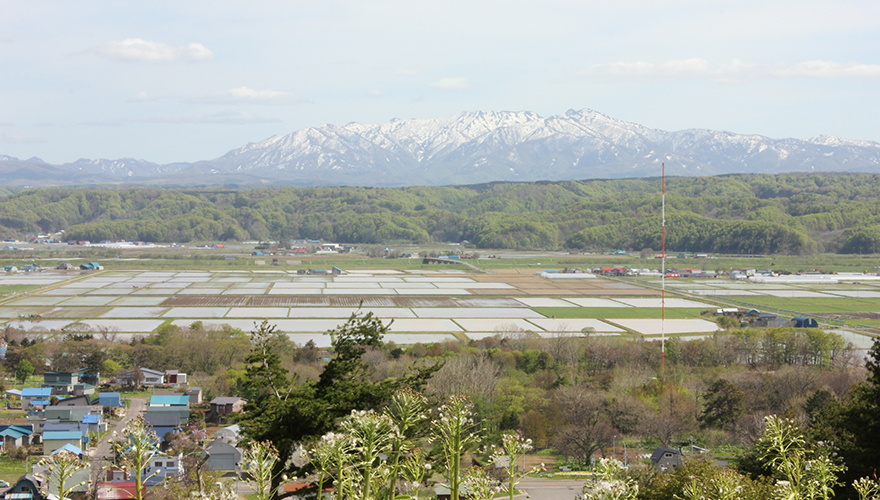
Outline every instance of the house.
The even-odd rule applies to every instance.
[[[40,482],[34,475],[26,474],[18,479],[11,487],[4,492],[0,498],[7,499],[46,500],[46,497],[41,493]]]
[[[45,432],[47,427],[51,424],[55,424],[76,425],[83,436],[86,445],[88,441],[87,433],[90,429],[94,431],[99,431],[106,430],[106,424],[103,420],[102,415],[102,407],[98,406],[54,406],[46,408],[41,419],[35,421],[35,427],[41,429]]]
[[[651,457],[651,461],[653,466],[662,472],[673,471],[679,469],[683,464],[683,459],[681,451],[662,447],[657,447]]]
[[[120,373],[116,375],[116,383],[125,386],[133,386],[140,385],[151,386],[164,385],[164,372],[161,372],[144,368],[140,368]]]
[[[235,397],[216,397],[210,403],[211,409],[207,414],[205,420],[209,422],[224,422],[226,416],[234,413],[238,413],[242,411],[247,401],[241,398]]]
[[[165,370],[165,383],[169,385],[174,385],[185,384],[187,379],[187,373],[181,373],[177,370]]]
[[[153,413],[147,412],[144,417],[145,421],[150,424],[159,439],[160,443],[165,443],[166,439],[165,436],[169,433],[179,432],[181,428],[181,416],[177,413]]]
[[[54,406],[92,406],[93,402],[89,395],[82,395],[78,396],[74,396],[67,398],[59,400]]]
[[[48,432],[78,432],[83,438],[87,438],[88,426],[80,422],[81,423],[52,423],[46,424],[42,427],[42,431],[44,434]]]
[[[20,425],[0,425],[0,439],[2,439],[2,445],[3,449],[21,446],[38,440],[37,436],[34,435],[34,429],[32,425]]]
[[[171,413],[179,415],[180,421],[184,423],[188,422],[190,414],[190,410],[189,406],[151,406],[147,408],[145,415],[167,413]]]
[[[209,469],[213,470],[226,472],[233,471],[237,471],[242,457],[241,451],[230,444],[219,440],[214,440],[205,448],[208,458],[206,465]]]
[[[57,265],[56,268],[58,270],[63,270],[67,271],[76,269],[74,268],[76,267],[69,263],[64,262]]]
[[[202,403],[202,387],[188,387],[185,393],[189,398],[190,405],[196,405]]]
[[[51,398],[52,392],[52,388],[24,388],[21,392],[22,408],[26,409],[33,405],[35,401],[47,401]]]
[[[87,439],[80,432],[74,431],[50,431],[43,433],[43,455],[49,455],[60,448],[66,445],[71,445],[81,449],[87,445]]]
[[[79,373],[73,372],[44,372],[44,380],[42,384],[42,388],[51,388],[54,395],[66,395],[74,393],[74,387],[81,384],[79,377]]]
[[[92,263],[82,264],[80,267],[81,270],[103,270],[103,268],[99,263],[95,262],[90,262]]]
[[[153,457],[146,472],[151,477],[146,480],[146,486],[153,486],[160,483],[170,477],[178,477],[184,474],[183,468],[181,464],[182,454],[176,456],[172,455],[163,454]]]
[[[96,386],[100,386],[100,371],[96,368],[87,367],[82,369],[78,370],[79,379],[81,383]]]

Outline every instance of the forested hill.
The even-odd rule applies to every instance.
[[[310,238],[357,244],[407,242],[420,243],[468,240],[482,248],[537,249],[658,249],[660,245],[660,179],[631,179],[520,183],[498,183],[452,187],[412,187],[398,188],[328,187],[239,190],[167,190],[141,188],[118,190],[55,189],[29,190],[0,198],[0,237],[22,237],[24,233],[66,230],[68,239],[109,240],[138,240],[160,242]],[[667,179],[667,248],[697,252],[806,254],[815,252],[880,253],[880,174],[769,175],[757,174]]]

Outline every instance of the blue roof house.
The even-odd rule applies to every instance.
[[[52,389],[48,387],[43,388],[26,388],[22,389],[21,397],[22,401],[22,407],[27,408],[33,404],[33,401],[41,401],[50,400],[52,393]]]
[[[43,455],[49,455],[68,444],[81,449],[85,447],[84,441],[88,438],[83,437],[82,433],[77,431],[52,431],[43,433]]]

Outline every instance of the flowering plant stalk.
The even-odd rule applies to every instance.
[[[43,458],[37,464],[44,469],[44,473],[35,474],[42,482],[51,484],[57,490],[59,499],[63,500],[66,499],[69,493],[78,487],[92,482],[88,479],[71,484],[77,474],[89,468],[90,464],[82,459],[74,453],[66,450],[62,450],[49,457]]]
[[[118,439],[111,439],[110,444],[117,458],[118,463],[122,469],[134,474],[135,486],[135,500],[143,500],[145,491],[145,482],[160,473],[157,471],[145,476],[146,470],[153,458],[161,453],[159,446],[159,440],[152,428],[140,415],[130,420],[122,432],[122,436]],[[115,431],[112,436],[116,437]]]
[[[501,448],[493,451],[490,461],[498,464],[499,462],[507,474],[508,478],[508,483],[506,489],[509,495],[509,499],[513,500],[515,488],[518,483],[526,474],[540,472],[543,468],[543,464],[528,471],[523,467],[518,469],[517,462],[522,459],[533,447],[531,439],[526,439],[519,433],[507,433],[502,436],[502,441]]]
[[[454,395],[449,398],[447,403],[440,408],[438,416],[433,423],[433,440],[438,443],[441,449],[451,492],[451,500],[459,500],[459,495],[461,480],[461,461],[464,453],[477,442],[477,437],[472,431],[474,425],[473,416],[473,405],[466,397]]]
[[[250,478],[248,481],[254,490],[257,500],[269,500],[272,496],[271,488],[274,468],[279,459],[277,451],[270,442],[253,442],[243,455],[242,460],[242,469],[249,474]]]
[[[400,464],[400,472],[404,481],[404,485],[408,488],[412,487],[412,500],[418,500],[419,487],[423,485],[430,475],[432,467],[431,463],[426,460],[427,457],[421,448],[414,448],[409,454]]]
[[[390,457],[391,461],[390,481],[387,498],[391,499],[395,498],[397,491],[397,480],[400,470],[400,456],[412,448],[412,443],[408,438],[417,425],[427,418],[426,412],[427,404],[426,398],[419,393],[409,389],[405,389],[394,396],[390,405],[385,412],[397,426],[398,432],[392,442]]]
[[[397,427],[389,416],[371,411],[363,411],[353,410],[350,416],[341,423],[341,430],[351,436],[352,444],[352,452],[350,466],[356,471],[358,488],[357,497],[364,500],[371,500],[376,497],[387,483],[387,479],[391,472],[389,468],[381,462],[380,456],[390,449],[393,442],[400,437],[400,433]]]

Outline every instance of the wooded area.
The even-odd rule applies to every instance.
[[[631,179],[522,183],[499,183],[451,187],[415,187],[388,189],[338,187],[259,189],[51,189],[29,190],[0,198],[0,238],[21,237],[25,234],[65,230],[67,240],[131,240],[165,242],[315,239],[353,244],[459,242],[467,240],[478,247],[506,249],[638,250],[660,248],[660,179]],[[879,253],[880,241],[880,174],[770,175],[758,174],[667,179],[667,247],[675,250],[745,254]]]

